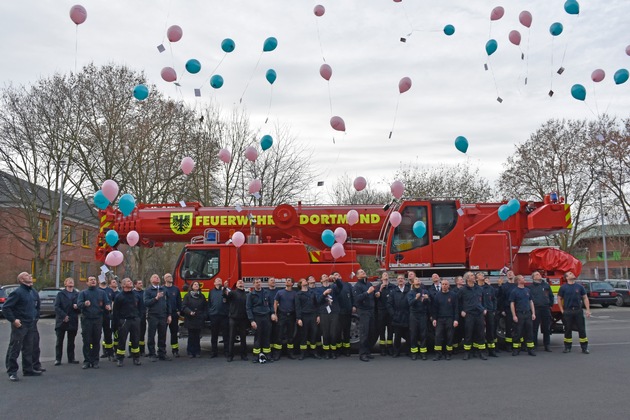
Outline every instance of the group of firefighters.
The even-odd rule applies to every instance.
[[[164,286],[157,274],[151,275],[150,284],[144,289],[142,280],[123,279],[119,287],[117,279],[101,280],[99,288],[95,277],[88,277],[88,288],[77,293],[72,277],[67,279],[55,302],[57,339],[55,351],[55,365],[61,364],[65,336],[68,362],[75,363],[74,342],[80,317],[83,342],[83,369],[98,368],[100,358],[108,358],[122,368],[127,346],[134,365],[141,365],[140,356],[148,356],[152,361],[171,360],[166,351],[166,335],[170,328],[171,354],[179,358],[179,320],[181,316],[188,331],[187,356],[201,356],[200,339],[205,320],[211,321],[211,359],[218,356],[219,335],[223,338],[224,355],[229,363],[234,360],[236,344],[240,341],[240,358],[248,361],[247,336],[250,329],[254,332],[253,363],[278,361],[284,355],[291,359],[307,357],[333,359],[341,355],[350,356],[352,317],[358,314],[359,336],[359,360],[368,362],[372,359],[371,349],[377,339],[381,355],[399,357],[404,350],[412,360],[427,359],[429,333],[434,332],[434,360],[450,360],[454,352],[463,350],[463,359],[497,357],[497,321],[502,316],[505,320],[505,344],[515,357],[523,350],[533,357],[538,346],[538,329],[542,331],[544,351],[549,351],[554,295],[548,284],[537,271],[531,277],[532,283],[526,287],[524,277],[509,270],[497,289],[482,273],[468,272],[454,279],[455,285],[433,273],[431,285],[424,286],[413,271],[398,275],[394,283],[385,271],[378,282],[371,283],[363,270],[357,270],[355,285],[343,281],[338,273],[320,275],[319,286],[314,276],[300,279],[296,288],[292,278],[284,279],[284,288],[278,290],[275,278],[270,278],[264,288],[260,279],[254,280],[253,288],[247,293],[243,280],[238,280],[234,289],[217,277],[206,299],[198,281],[190,284],[184,298],[168,273],[164,275]],[[17,380],[17,362],[12,360],[21,351],[29,358],[33,351],[21,347],[34,341],[27,336],[37,333],[36,320],[40,314],[37,293],[31,293],[27,272],[17,276],[25,292],[12,294],[4,306],[5,317],[13,324],[7,357],[7,369],[11,380]],[[564,352],[571,352],[573,327],[577,328],[582,352],[589,354],[583,308],[590,317],[590,308],[584,287],[577,283],[574,273],[568,271],[558,293],[558,301],[565,327]],[[101,334],[104,353],[99,357]],[[26,369],[32,369],[33,359]]]

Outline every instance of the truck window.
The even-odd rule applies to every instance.
[[[187,250],[188,257],[187,258],[188,264],[182,265],[181,274],[182,279],[188,280],[197,279],[206,280],[211,279],[219,273],[220,263],[220,250]]]
[[[391,244],[391,253],[396,253],[403,252],[425,246],[428,244],[428,238],[430,233],[428,224],[427,227],[427,232],[422,238],[418,238],[413,232],[413,226],[416,221],[423,221],[426,225],[427,221],[427,206],[408,206],[401,210],[402,220],[398,227],[395,228]]]
[[[443,202],[441,203],[436,203],[432,204],[432,219],[433,229],[432,233],[434,242],[440,240],[456,227],[458,217],[455,202]]]

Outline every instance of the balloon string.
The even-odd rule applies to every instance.
[[[269,117],[272,104],[273,94],[273,85],[271,85],[271,90],[269,104],[267,116],[265,120],[265,125],[268,121],[268,119]]]
[[[247,82],[245,87],[243,91],[239,100],[239,103],[242,103],[242,100],[245,94],[258,66],[261,60],[264,51],[262,51],[256,64],[254,68],[248,81]]]
[[[317,33],[318,41],[320,47],[320,51],[322,56],[323,61],[326,62],[325,55],[324,57],[323,46],[321,40],[319,26],[318,22],[318,18],[319,17],[315,16],[315,20]]]
[[[168,28],[168,22],[172,5],[172,1],[173,0],[169,1],[167,8],[167,14],[165,20],[164,28],[163,33],[163,37],[161,43],[162,44],[164,44]]]
[[[403,12],[406,20],[411,30],[411,32],[406,36],[411,36],[411,35],[415,30],[411,20],[408,14],[405,6],[403,2],[402,4]]]
[[[77,72],[77,66],[78,48],[78,24],[74,26],[76,26],[75,35],[75,60],[74,67],[75,75]]]
[[[209,76],[205,79],[199,87],[200,92],[202,88],[206,85],[207,85],[210,80],[215,73],[218,69],[227,55],[225,52],[222,58],[217,65],[212,71]]]
[[[532,29],[528,28],[527,48],[526,51],[526,65],[525,80],[524,84],[527,85],[528,77],[529,57],[530,42],[531,34],[531,30]]]
[[[496,94],[497,92],[497,97],[500,97],[499,92],[498,86],[491,62],[490,55],[488,58],[488,66],[490,70],[491,74],[495,86]]]
[[[400,96],[403,94],[399,94],[396,106],[394,118],[391,131],[390,130],[389,137],[387,138],[391,139],[394,129],[396,121],[397,115],[398,110],[400,101]]]
[[[574,29],[575,25],[571,25],[570,30],[569,28],[569,33],[567,36],[567,42],[565,45],[564,51],[562,57],[560,65],[560,67],[562,67],[564,62],[568,47],[568,39],[570,39],[570,37]],[[579,15],[578,13],[578,17],[579,19]]]
[[[595,107],[597,112],[598,119],[599,118],[599,114],[598,103],[596,91],[596,87],[594,84],[593,89],[593,95],[595,103]]]
[[[331,118],[333,115],[332,98],[331,94],[330,81],[327,81],[328,87],[329,102]]]
[[[553,66],[554,68],[553,62],[553,58],[554,42],[554,38],[552,35],[551,51],[551,55],[550,74],[550,91],[554,90],[553,89],[553,72],[554,74]]]

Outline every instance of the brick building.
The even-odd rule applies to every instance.
[[[605,225],[606,241],[606,249],[608,268],[608,279],[630,279],[630,225]],[[601,228],[598,227],[586,233],[578,242],[575,249],[574,256],[582,261],[583,266],[581,278],[586,279],[605,279],[604,254]]]
[[[34,273],[38,287],[53,286],[55,282],[56,267],[59,197],[58,193],[32,184],[6,173],[0,171],[0,274],[0,284],[15,284],[17,275],[23,271]],[[82,201],[64,197],[63,209],[60,282],[69,275],[77,281],[85,281],[88,275],[100,274],[100,263],[94,259],[94,249],[98,227],[96,213]]]

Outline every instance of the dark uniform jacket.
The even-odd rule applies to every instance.
[[[226,288],[223,293],[226,293],[227,300],[229,304],[229,317],[233,319],[247,319],[246,303],[247,299],[247,292],[243,290],[237,288],[228,292]]]
[[[343,285],[341,280],[337,280],[333,283],[331,283],[326,287],[322,286],[315,289],[318,307],[319,314],[337,314],[340,312],[339,297]],[[327,296],[322,295],[327,289],[331,289],[333,291]],[[330,306],[331,311],[329,313],[326,307]]]
[[[497,310],[497,296],[498,292],[494,287],[488,284],[481,285],[482,292],[482,303],[484,307],[487,311],[491,311],[493,312]]]
[[[252,290],[247,296],[246,303],[246,307],[247,317],[250,321],[254,321],[254,316],[269,316],[273,311],[273,302],[270,298],[269,292],[265,289],[258,290],[260,291]]]
[[[168,298],[171,311],[171,314],[174,318],[177,314],[177,312],[181,312],[182,308],[182,299],[180,291],[175,285],[169,287],[165,286],[163,287],[165,294]]]
[[[186,327],[190,329],[201,329],[204,325],[205,317],[207,310],[207,302],[205,296],[200,292],[194,293],[190,290],[185,296],[182,303],[182,311],[184,315]],[[195,313],[195,316],[191,315],[191,311]]]
[[[549,284],[545,281],[541,281],[540,283],[533,282],[528,288],[529,288],[533,302],[536,307],[549,307],[553,306],[554,302],[554,296]]]
[[[227,302],[227,298],[224,292],[223,288],[218,289],[216,288],[211,289],[208,295],[208,316],[228,316],[229,306]]]
[[[510,304],[509,297],[512,290],[516,287],[516,283],[508,283],[506,282],[500,286],[498,296],[498,309],[501,311],[505,311],[508,315],[510,312]]]
[[[435,294],[432,300],[431,311],[432,319],[436,320],[440,318],[451,318],[456,322],[459,318],[459,312],[457,294],[449,290],[449,292],[445,293],[441,291]]]
[[[32,287],[21,284],[8,297],[3,306],[2,311],[3,316],[12,324],[17,318],[23,323],[29,323],[37,320],[39,312],[39,300],[34,297]]]
[[[515,311],[520,312],[526,312],[531,311],[530,301],[532,300],[531,297],[530,290],[524,287],[522,288],[516,287],[511,291],[509,300],[511,304],[513,302],[515,307]]]
[[[368,289],[372,286],[370,282],[369,283],[366,278],[356,282],[353,289],[353,294],[355,306],[359,311],[374,311],[375,303],[374,293],[368,293]]]
[[[144,304],[144,290],[138,290],[134,288],[132,291],[137,296],[139,303],[139,311],[141,319],[144,315],[146,318],[146,307]]]
[[[427,291],[421,287],[417,289],[412,287],[407,294],[407,299],[409,306],[410,310],[410,314],[419,315],[430,315],[431,299]],[[423,301],[423,297],[416,299],[416,295],[420,294],[423,296],[427,296]]]
[[[478,315],[483,314],[485,309],[483,305],[483,296],[481,287],[475,284],[472,288],[466,285],[461,289],[458,295],[458,302],[459,310],[467,313],[465,314]]]
[[[64,323],[69,331],[78,331],[78,319],[79,309],[74,309],[73,305],[77,303],[79,293],[75,290],[69,292],[64,289],[59,292],[56,296],[54,305],[56,318],[55,321],[55,328],[60,328]],[[69,319],[67,323],[62,322],[67,315]]]
[[[383,311],[387,311],[387,302],[390,294],[397,286],[389,282],[385,288],[381,291],[380,289],[383,282],[379,282],[375,287],[375,299],[376,307],[379,312]],[[379,297],[376,297],[376,292],[380,292]]]
[[[342,282],[342,287],[338,299],[340,308],[339,315],[351,315],[354,304],[353,298],[352,287],[348,282]]]
[[[402,292],[397,286],[389,293],[387,305],[387,309],[392,319],[392,326],[401,327],[407,327],[409,323],[409,305],[407,299],[407,294],[409,291],[409,286],[405,285]]]
[[[144,290],[144,303],[147,309],[147,316],[151,317],[151,316],[159,318],[165,318],[171,315],[172,313],[169,300],[165,290],[162,286],[157,287],[151,286]],[[156,297],[159,291],[165,293],[159,300]]]
[[[112,304],[105,291],[96,286],[94,287],[89,287],[79,293],[77,301],[78,308],[80,309],[83,317],[90,319],[95,319],[102,318],[106,311],[105,306]],[[90,301],[90,305],[85,307],[85,302]]]
[[[114,325],[118,325],[121,320],[130,319],[139,319],[140,315],[140,300],[137,294],[132,291],[126,292],[122,292],[117,295],[114,302],[113,317]]]
[[[296,319],[298,320],[303,318],[305,316],[311,315],[315,315],[317,310],[316,302],[316,298],[314,292],[310,289],[306,291],[299,290],[295,298]]]

